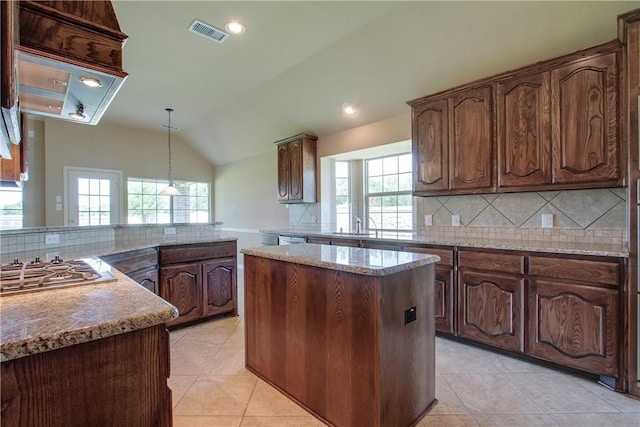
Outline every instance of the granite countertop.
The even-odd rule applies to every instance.
[[[220,232],[214,235],[208,234],[205,236],[184,236],[178,237],[174,236],[160,239],[155,238],[116,240],[87,244],[82,244],[67,246],[56,246],[46,250],[35,250],[19,252],[14,252],[7,254],[0,254],[2,264],[8,263],[15,258],[22,260],[30,260],[38,256],[43,260],[48,259],[45,252],[52,252],[58,255],[64,260],[92,256],[98,257],[126,252],[134,250],[147,248],[179,245],[212,243],[230,241],[237,241],[237,234]]]
[[[267,246],[259,248],[247,248],[240,250],[243,254],[323,268],[342,271],[371,276],[383,276],[429,264],[437,263],[441,259],[437,256],[433,255],[384,250],[322,245],[306,243],[276,246]]]
[[[357,235],[327,231],[290,229],[281,229],[279,230],[259,230],[263,233],[305,237],[311,236],[328,238],[409,244],[417,244],[451,246],[466,248],[479,248],[513,250],[564,254],[587,255],[614,257],[629,257],[628,249],[623,244],[562,242],[542,240],[533,240],[517,238],[485,237],[454,237],[434,235],[424,232],[382,232],[377,234],[373,233],[368,235]]]
[[[0,361],[4,362],[14,359],[149,327],[164,323],[179,316],[176,308],[115,269],[110,269],[116,281],[82,285],[58,289],[54,288],[23,294],[0,296]]]

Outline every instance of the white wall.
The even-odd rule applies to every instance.
[[[168,171],[168,156],[167,135],[161,131],[155,133],[111,126],[102,123],[95,126],[82,125],[48,118],[44,123],[44,159],[45,179],[44,198],[46,218],[46,226],[63,225],[64,212],[55,210],[55,196],[64,194],[63,170],[65,166],[118,170],[123,171],[124,183],[130,177],[136,177],[166,179]],[[186,180],[212,183],[214,168],[208,161],[180,139],[178,135],[172,134],[172,178],[178,180]]]
[[[288,226],[288,210],[286,206],[276,202],[277,188],[277,151],[275,145],[269,154],[253,157],[216,168],[214,180],[215,211],[214,216],[216,221],[222,221],[225,228],[231,228],[252,230],[282,228]]]

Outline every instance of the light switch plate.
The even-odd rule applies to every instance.
[[[542,223],[541,227],[544,228],[553,228],[553,214],[542,214],[542,219],[541,223]]]
[[[451,220],[452,218],[452,222],[451,225],[454,226],[460,226],[460,215],[452,215]]]
[[[425,226],[432,226],[433,224],[433,216],[430,214],[426,215],[424,215],[424,218]]]

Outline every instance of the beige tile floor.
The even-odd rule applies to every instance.
[[[475,426],[517,427],[521,426],[640,427],[640,401],[613,392],[594,382],[488,351],[436,337],[436,397],[439,401],[420,422],[417,427],[444,426],[460,427]],[[240,317],[226,317],[171,332],[171,376],[169,383],[173,393],[174,427],[313,427],[325,425],[278,391],[244,368],[243,276],[238,274],[238,285]]]
[[[436,338],[436,396],[438,403],[421,422],[419,426],[610,426],[640,426],[640,402],[611,391],[595,383],[583,379],[463,344]],[[299,427],[324,426],[324,424],[244,368],[244,325],[242,317],[227,317],[171,332],[171,376],[169,383],[173,391],[174,427],[250,427],[265,426]]]

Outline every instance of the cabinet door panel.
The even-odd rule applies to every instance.
[[[524,333],[523,320],[524,307],[523,296],[523,279],[516,277],[502,276],[493,274],[463,272],[459,275],[458,300],[458,332],[459,336],[498,347],[516,351],[524,351],[523,331]]]
[[[278,195],[278,201],[284,201],[288,200],[289,196],[289,152],[287,143],[282,145],[278,145],[277,149],[278,151],[278,171],[277,175]]]
[[[620,156],[618,140],[618,96],[619,86],[617,53],[613,52],[559,68],[552,71],[552,119],[553,131],[554,183],[572,183],[602,181],[616,181],[620,176]]]
[[[200,264],[185,264],[181,265],[170,266],[161,268],[161,296],[177,308],[181,316],[167,323],[172,326],[200,318],[202,310],[202,287],[201,268]]]
[[[449,189],[449,161],[448,157],[449,147],[448,103],[446,99],[413,109],[413,135],[414,191],[419,192],[423,191],[444,190]]]
[[[234,258],[224,260],[213,260],[202,264],[203,268],[203,278],[204,282],[203,291],[203,309],[204,315],[215,315],[234,311],[234,302],[236,299],[236,275],[235,271],[236,265]]]
[[[452,189],[464,189],[487,188],[492,186],[493,145],[492,94],[492,87],[488,86],[466,91],[451,98],[451,126],[452,172],[450,185]]]
[[[158,267],[151,267],[151,268],[136,272],[129,275],[130,278],[134,280],[138,283],[157,295],[159,294],[158,271]]]
[[[288,144],[289,158],[289,178],[290,182],[288,200],[302,200],[303,196],[302,191],[303,180],[302,167],[302,145],[301,141],[293,141]]]
[[[453,318],[454,314],[453,307],[453,301],[454,297],[453,290],[453,270],[449,267],[436,265],[435,272],[435,325],[436,331],[443,333],[450,334],[454,334],[454,323]]]
[[[500,187],[551,184],[550,92],[550,73],[546,72],[525,77],[508,80],[497,85],[497,105],[498,183]]]
[[[530,327],[527,353],[540,358],[594,373],[617,376],[617,343],[618,339],[617,320],[619,315],[617,291],[574,284],[557,283],[549,281],[537,281],[531,283],[529,299]]]

